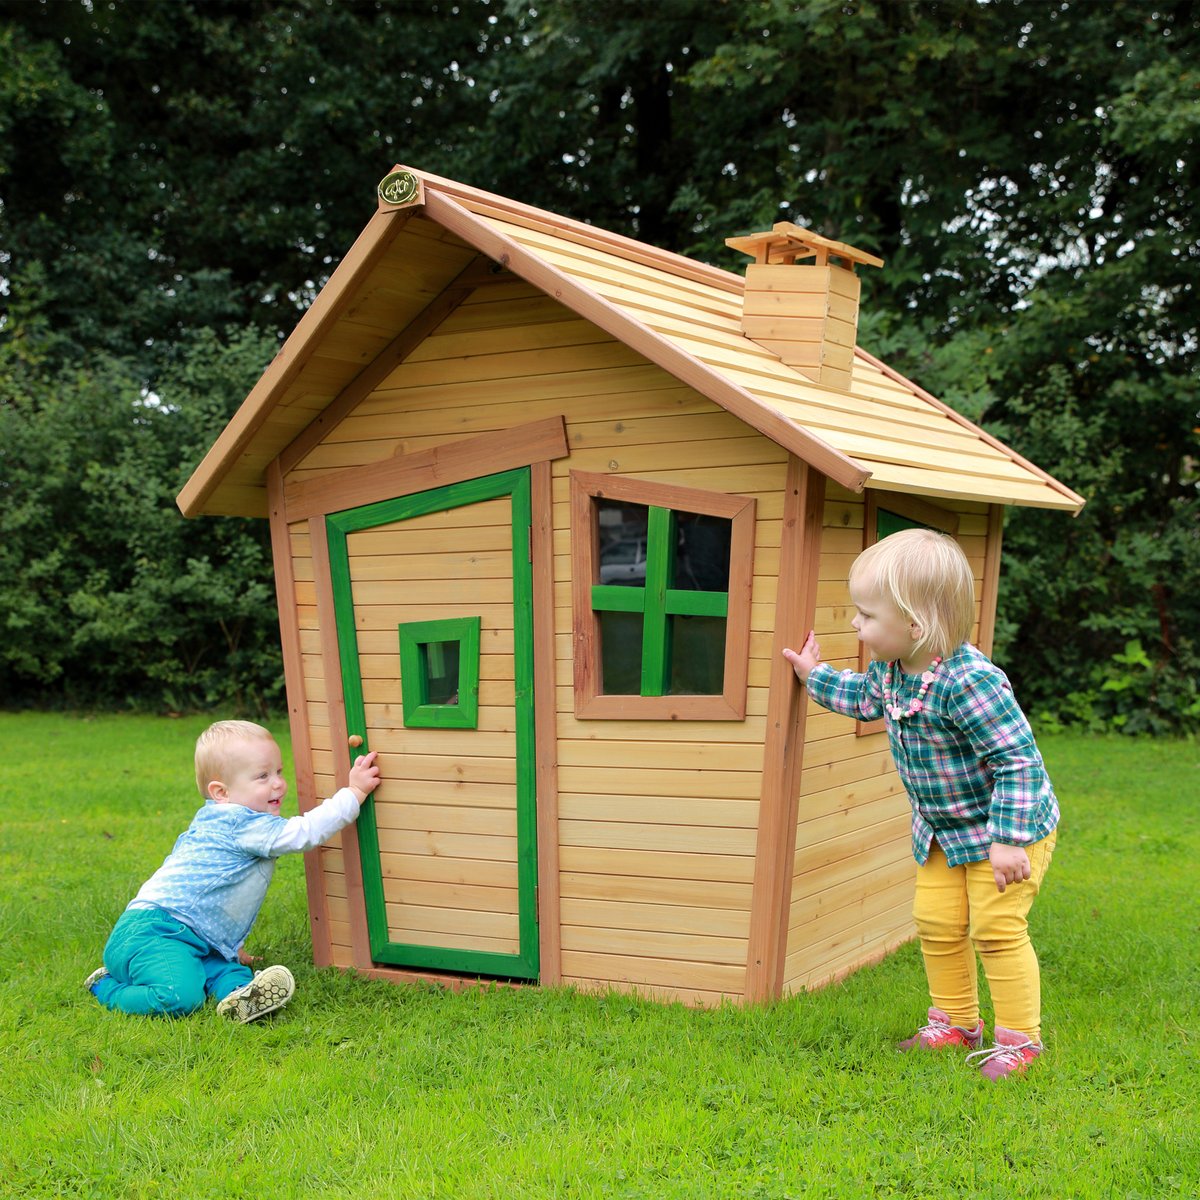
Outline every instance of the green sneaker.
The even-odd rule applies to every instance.
[[[281,1008],[289,1002],[293,995],[295,986],[292,974],[284,965],[274,965],[256,973],[249,983],[233,991],[217,1004],[216,1013],[238,1023],[248,1023]]]

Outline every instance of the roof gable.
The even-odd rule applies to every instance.
[[[865,486],[927,495],[1079,511],[1083,499],[862,350],[856,349],[849,391],[813,383],[740,331],[742,277],[628,239],[423,173],[413,172],[422,185],[421,204],[400,209],[381,201],[379,209],[178,496],[184,514],[266,515],[266,467],[282,454],[285,470],[358,403],[469,292],[496,280],[500,268],[539,288],[837,482],[856,492]]]

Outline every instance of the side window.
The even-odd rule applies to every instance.
[[[930,528],[955,536],[958,530],[959,519],[956,513],[915,497],[868,490],[865,505],[863,549],[902,529],[917,528]],[[884,731],[886,723],[882,720],[856,723],[856,735],[861,736]],[[865,671],[870,662],[865,649],[860,648],[858,671]]]
[[[608,476],[572,473],[572,554],[574,586],[576,714],[584,718],[739,719],[744,717],[755,502],[746,498]]]

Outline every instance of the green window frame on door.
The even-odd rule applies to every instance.
[[[472,729],[477,727],[480,641],[480,617],[463,617],[401,624],[398,628],[401,675],[402,707],[405,725],[410,728],[447,728]]]

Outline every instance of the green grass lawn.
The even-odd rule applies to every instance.
[[[954,1056],[899,1056],[893,1044],[911,1031],[929,1001],[914,945],[837,986],[764,1008],[705,1011],[554,990],[399,988],[309,966],[302,861],[283,859],[249,948],[294,970],[298,995],[285,1012],[245,1028],[218,1021],[210,1009],[182,1021],[138,1019],[102,1011],[81,989],[120,910],[164,856],[198,805],[191,777],[192,745],[205,720],[0,714],[0,1131],[1,1197],[481,1197],[1195,1197],[1200,1189],[1198,994],[1200,748],[1196,744],[1055,736],[1042,744],[1065,809],[1058,851],[1031,920],[1042,965],[1047,1052],[1028,1079],[986,1083]]]

